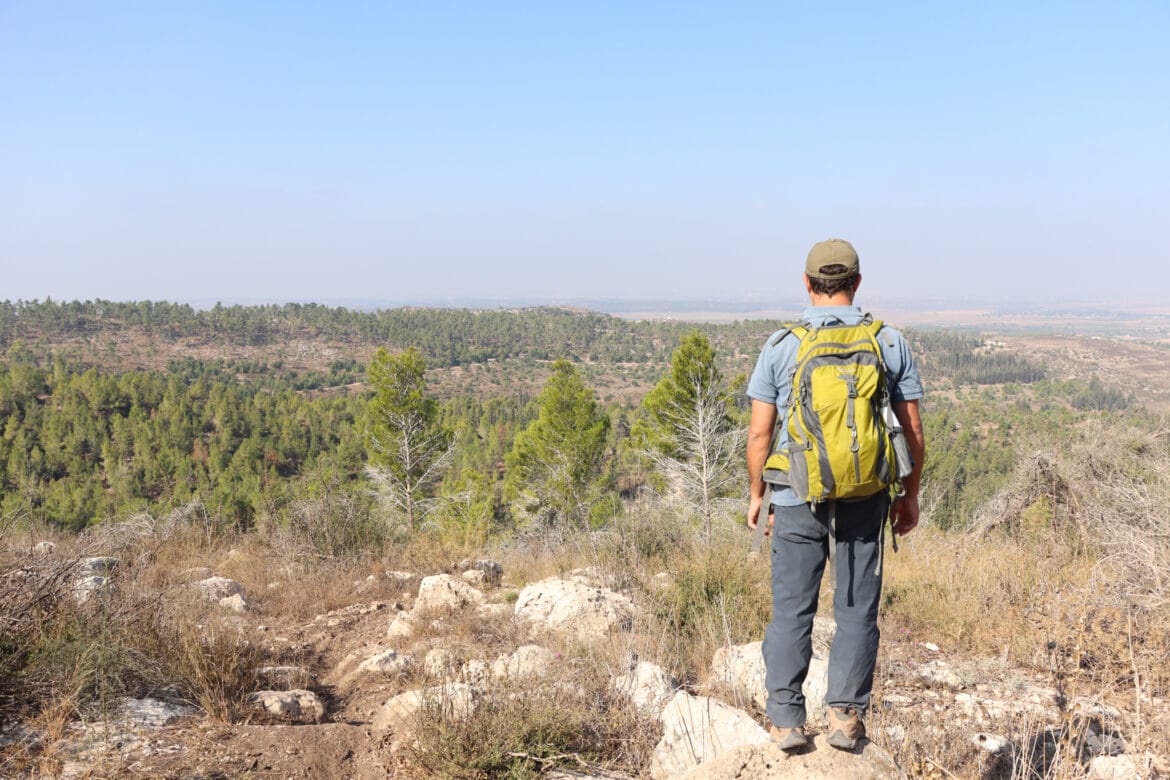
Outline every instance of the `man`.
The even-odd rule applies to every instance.
[[[763,642],[768,697],[766,709],[772,735],[784,750],[799,750],[809,743],[803,729],[807,716],[802,688],[810,663],[812,622],[817,610],[819,588],[831,541],[835,536],[836,574],[833,610],[837,628],[831,649],[828,669],[829,745],[852,751],[865,735],[863,719],[869,703],[879,637],[877,617],[880,596],[882,528],[888,511],[895,534],[904,535],[917,526],[919,481],[925,450],[918,400],[924,395],[920,379],[904,337],[893,329],[883,328],[878,334],[893,411],[902,426],[915,464],[911,474],[900,481],[904,492],[891,500],[887,490],[859,500],[807,503],[787,488],[774,491],[770,508],[761,508],[765,486],[761,478],[770,450],[774,425],[791,397],[791,376],[800,340],[795,334],[773,334],[762,350],[747,389],[753,403],[746,457],[752,492],[746,522],[751,529],[764,520],[771,530],[773,614]],[[802,317],[813,326],[861,323],[865,314],[852,303],[861,281],[857,252],[847,241],[832,239],[815,244],[807,257],[804,280],[811,304]]]

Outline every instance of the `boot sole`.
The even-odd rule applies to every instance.
[[[826,740],[829,745],[839,750],[848,751],[852,751],[856,749],[861,739],[848,737],[841,730],[837,730],[828,735]]]
[[[789,732],[782,740],[777,738],[773,732],[773,738],[777,743],[780,749],[787,752],[801,749],[807,747],[809,743],[808,737],[798,731]]]

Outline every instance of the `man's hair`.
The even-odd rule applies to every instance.
[[[812,291],[820,295],[832,295],[842,291],[852,291],[859,275],[855,274],[850,276],[833,279],[824,279],[812,276],[809,276],[809,280]],[[833,273],[836,269],[832,266],[826,266],[823,270],[827,273]],[[844,270],[843,266],[840,270]]]

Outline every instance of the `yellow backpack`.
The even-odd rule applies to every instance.
[[[788,486],[804,501],[817,502],[838,499],[854,499],[870,496],[893,485],[901,477],[887,421],[892,421],[885,368],[877,335],[883,323],[867,314],[860,324],[813,326],[807,322],[791,324],[771,343],[776,344],[790,333],[801,339],[791,373],[792,385],[790,400],[779,418],[762,479],[774,485]],[[779,445],[781,425],[787,433],[787,442]]]

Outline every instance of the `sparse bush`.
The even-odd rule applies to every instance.
[[[438,705],[422,708],[416,730],[419,739],[410,752],[411,770],[419,776],[477,780],[481,778],[536,778],[554,768],[583,769],[594,767],[635,773],[642,769],[662,731],[651,716],[640,713],[626,700],[609,691],[608,677],[583,669],[568,682],[547,681],[541,685],[492,685],[470,717],[460,721],[446,717]]]
[[[238,631],[210,622],[199,624],[184,619],[158,626],[150,638],[153,652],[164,654],[166,676],[176,688],[210,715],[222,721],[231,722],[241,716],[247,695],[256,689],[256,671],[266,659],[263,651],[241,636]]]
[[[706,670],[716,649],[724,645],[750,642],[761,638],[771,613],[770,579],[765,558],[748,558],[745,534],[744,544],[722,543],[711,546],[699,545],[679,551],[667,568],[674,581],[649,593],[652,613],[659,622],[656,651],[666,664],[673,665],[680,679],[698,679]]]
[[[296,555],[303,557],[347,558],[379,553],[390,538],[389,528],[375,511],[374,502],[370,496],[356,491],[345,491],[317,498],[306,498],[294,502],[290,508],[286,526],[277,530],[277,534],[285,537]]]
[[[245,697],[253,689],[255,668],[261,664],[262,653],[236,631],[219,626],[215,607],[197,598],[178,598],[158,586],[154,568],[159,538],[148,530],[153,525],[140,520],[128,528],[107,528],[105,538],[121,559],[106,585],[90,591],[77,590],[78,564],[92,539],[60,543],[58,551],[28,556],[25,542],[9,540],[0,568],[0,618],[3,622],[0,656],[3,701],[18,702],[25,717],[101,715],[120,697],[160,696],[193,702],[213,716],[227,721],[238,716]],[[173,524],[153,523],[168,538],[176,538]]]

